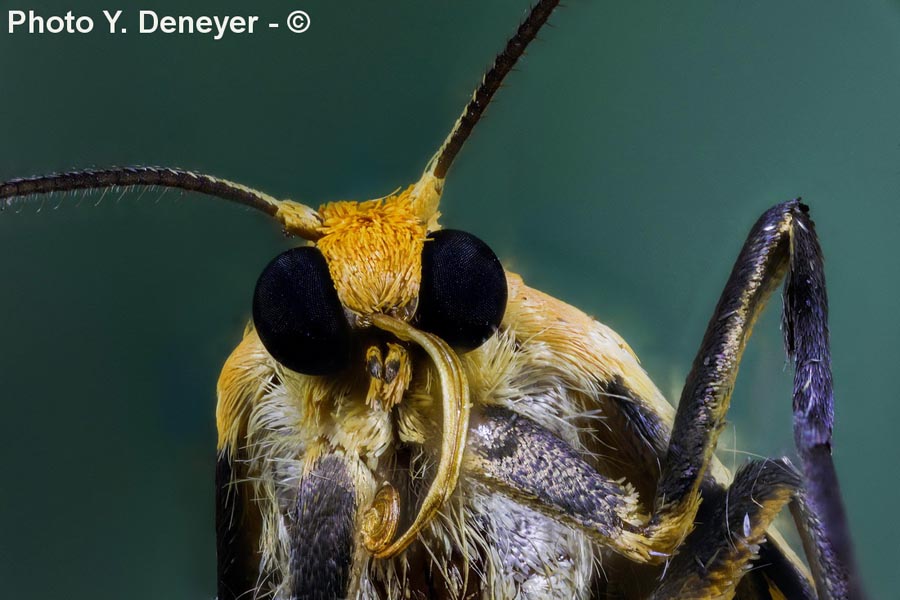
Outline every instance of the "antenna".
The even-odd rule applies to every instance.
[[[506,47],[497,56],[448,136],[436,155],[432,158],[426,171],[438,179],[444,179],[458,153],[478,122],[506,76],[513,68],[558,4],[560,0],[541,0],[532,9],[525,21],[520,25],[515,34],[507,43]]]

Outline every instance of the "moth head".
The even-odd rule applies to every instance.
[[[465,232],[439,229],[436,187],[427,187],[423,197],[421,182],[402,191],[383,198],[361,202],[342,201],[325,204],[315,212],[315,230],[302,232],[312,244],[283,252],[267,266],[257,282],[253,305],[254,322],[263,344],[276,361],[291,370],[308,375],[327,375],[341,372],[352,359],[354,333],[379,327],[373,319],[378,315],[393,318],[441,338],[458,353],[478,347],[497,330],[504,313],[507,297],[505,273],[495,254],[483,241]],[[369,347],[359,365],[368,364],[375,379],[387,365],[381,357],[379,348]],[[389,407],[400,398],[387,401]]]

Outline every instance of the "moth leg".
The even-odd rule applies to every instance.
[[[795,439],[803,465],[805,497],[821,527],[809,530],[813,552],[809,554],[820,598],[861,598],[845,517],[831,455],[833,404],[827,322],[827,304],[821,253],[807,207],[797,200],[774,206],[760,217],[748,236],[714,312],[683,390],[654,503],[653,525],[670,530],[674,549],[693,525],[700,501],[700,486],[712,458],[718,436],[722,430],[740,360],[755,321],[778,282],[787,274],[783,327],[788,351],[796,366],[793,397]]]
[[[601,475],[566,442],[527,418],[505,408],[486,407],[472,414],[463,467],[468,474],[526,506],[588,533],[597,541],[636,561],[649,563],[653,557],[652,543],[643,536],[641,526],[648,518],[641,514],[637,493],[628,485]]]
[[[651,598],[655,600],[685,599],[706,600],[732,598],[742,577],[749,568],[750,561],[755,559],[765,538],[766,531],[783,506],[794,498],[800,484],[800,476],[786,460],[751,461],[738,471],[730,488],[718,496],[704,498],[704,513],[700,523],[665,569],[664,579]],[[766,594],[758,597],[771,598],[769,589]]]
[[[328,600],[349,597],[356,542],[355,523],[359,504],[349,464],[339,454],[326,454],[317,460],[310,471],[301,480],[294,507],[289,509],[287,522],[290,538],[290,574],[288,584],[290,598],[317,600]]]

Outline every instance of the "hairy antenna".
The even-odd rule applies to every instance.
[[[444,179],[451,166],[454,159],[479,120],[506,76],[511,70],[559,3],[559,0],[540,0],[532,9],[526,19],[519,27],[504,49],[496,58],[450,133],[446,140],[430,163],[426,173],[430,173],[438,179]]]
[[[14,200],[32,195],[79,190],[92,190],[116,187],[151,186],[174,188],[202,193],[246,205],[273,216],[278,212],[279,201],[268,195],[242,185],[208,175],[177,169],[154,167],[125,167],[97,170],[83,170],[11,180],[0,184],[0,200],[4,201],[1,207],[6,208]]]
[[[0,183],[0,210],[4,210],[15,201],[34,195],[81,190],[105,190],[117,187],[153,187],[172,188],[201,193],[242,204],[263,212],[279,220],[289,233],[311,240],[318,239],[321,220],[314,209],[288,200],[279,200],[267,194],[237,183],[207,175],[179,169],[155,167],[124,167],[96,170],[92,169],[17,179]]]

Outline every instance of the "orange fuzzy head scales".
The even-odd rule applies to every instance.
[[[348,309],[363,316],[381,313],[409,316],[414,310],[421,280],[421,255],[429,225],[422,219],[412,198],[413,186],[397,194],[381,199],[359,202],[346,201],[329,203],[320,207],[318,212],[322,220],[320,228],[321,236],[315,243],[326,259],[341,303]]]

